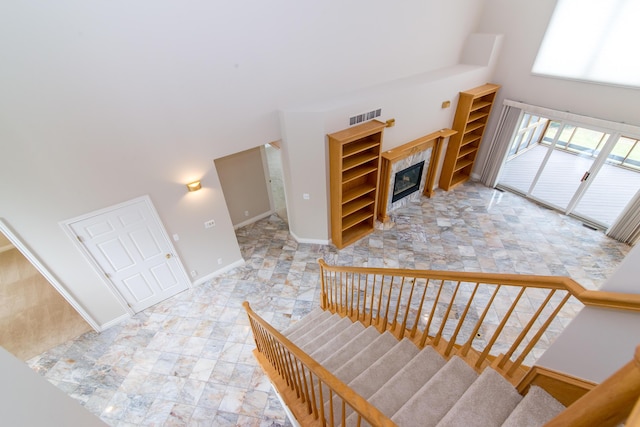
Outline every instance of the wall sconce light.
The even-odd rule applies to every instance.
[[[196,181],[186,184],[187,187],[189,192],[193,192],[197,191],[201,189],[201,182],[199,181]]]

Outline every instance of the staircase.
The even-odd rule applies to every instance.
[[[448,426],[541,426],[563,410],[564,406],[540,388],[534,387],[524,399],[512,385],[493,369],[489,368],[478,374],[465,362],[454,355],[448,362],[432,347],[428,346],[421,350],[406,337],[399,341],[389,332],[379,333],[374,326],[365,327],[359,322],[354,323],[340,315],[317,309],[289,329],[283,331],[283,335],[330,371],[339,379],[377,408],[399,426],[443,427]],[[342,424],[337,411],[331,409],[340,403],[335,397],[331,402],[325,392],[324,414],[334,412],[334,425]],[[357,426],[358,416],[347,407],[345,426]]]
[[[600,386],[561,374],[528,367],[523,363],[571,295],[586,304],[640,310],[640,299],[633,295],[616,296],[609,293],[602,299],[566,278],[345,267],[330,267],[321,260],[322,306],[282,332],[277,331],[245,305],[258,347],[253,352],[297,424],[313,426],[513,426],[616,425],[628,418],[627,426],[640,426],[633,421],[640,411],[640,348],[634,360],[618,373],[619,378],[605,381]],[[518,334],[504,334],[516,314],[523,325]]]

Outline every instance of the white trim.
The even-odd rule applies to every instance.
[[[327,240],[321,239],[312,239],[302,238],[296,235],[290,229],[289,232],[294,239],[299,243],[317,244],[324,245],[328,245],[330,244],[330,240],[326,239]]]
[[[136,315],[134,311],[128,304],[125,299],[117,288],[111,281],[106,279],[105,273],[82,243],[77,240],[76,235],[71,227],[73,223],[104,214],[140,202],[144,202],[150,210],[165,240],[173,255],[177,260],[177,265],[182,278],[188,289],[192,289],[192,284],[181,260],[166,230],[154,205],[151,200],[150,196],[145,195],[127,201],[59,222],[60,226],[71,241],[87,261],[100,280],[112,294],[129,316]]]
[[[272,388],[286,413],[289,420],[294,427],[300,427],[299,423],[286,403],[280,394],[275,386],[271,383]]]
[[[0,218],[0,229],[11,243],[16,247],[39,272],[62,296],[78,313],[95,331],[99,332],[103,331],[97,323],[68,292],[62,285],[39,260],[34,253],[33,253],[28,249],[11,229],[4,219]]]
[[[587,125],[606,132],[616,131],[621,133],[626,136],[640,137],[640,127],[634,125],[623,123],[610,121],[572,113],[571,112],[555,110],[548,108],[524,103],[507,99],[504,99],[503,104],[521,109],[526,112],[544,116],[551,119],[559,120],[582,126]]]
[[[238,230],[237,229],[254,223],[258,221],[268,217],[275,213],[274,209],[249,219],[238,224],[234,225],[234,230]]]
[[[206,282],[227,272],[231,270],[245,265],[246,260],[242,259],[237,260],[232,263],[194,281],[193,284],[194,286],[198,286]]]
[[[122,315],[105,323],[101,325],[100,326],[101,330],[99,332],[104,331],[125,321],[129,320],[132,316],[127,313],[126,313]]]

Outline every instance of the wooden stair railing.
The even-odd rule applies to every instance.
[[[345,425],[348,405],[358,416],[358,426],[364,418],[372,426],[388,427],[397,426],[389,418],[328,371],[256,314],[250,307],[249,303],[245,301],[243,305],[248,315],[256,344],[254,355],[263,369],[285,401],[297,420],[304,426],[334,426],[334,420],[339,419],[341,425]],[[325,413],[324,401],[329,397],[329,413]],[[334,405],[334,395],[342,399],[340,404]]]
[[[330,266],[319,259],[321,282],[321,308],[392,334],[399,339],[408,337],[420,348],[430,345],[447,359],[456,354],[479,372],[490,365],[515,386],[527,387],[534,375],[523,378],[530,370],[525,364],[535,346],[553,326],[561,310],[572,297],[585,305],[627,310],[640,311],[640,295],[589,291],[568,277],[373,268]],[[245,301],[244,306],[249,318],[257,348],[254,355],[298,421],[305,426],[333,426],[336,419],[344,423],[348,405],[360,418],[375,426],[395,426],[392,421],[257,315]],[[609,380],[589,391],[591,384],[574,381],[574,388],[564,405],[572,405],[591,395],[583,406],[590,410],[599,405],[601,412],[607,414],[615,407],[616,418],[623,413],[628,417],[627,426],[640,427],[640,349],[634,361]],[[584,413],[574,408],[569,423],[548,425],[594,425],[573,423],[573,419],[584,419]],[[323,403],[328,397],[339,396],[340,404],[331,403],[326,414]],[[624,399],[606,397],[614,390],[627,389]],[[539,376],[550,378],[554,376],[547,372]]]
[[[535,346],[548,332],[564,305],[573,297],[584,304],[588,305],[640,311],[640,295],[620,294],[587,290],[568,277],[460,272],[382,268],[330,266],[319,259],[321,279],[321,307],[332,312],[392,333],[399,339],[407,336],[420,348],[430,344],[447,359],[456,354],[480,372],[489,365],[516,386],[529,369],[525,364]],[[559,324],[556,333],[563,328]]]

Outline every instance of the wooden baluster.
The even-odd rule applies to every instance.
[[[498,327],[492,336],[489,342],[479,357],[475,364],[475,368],[479,369],[484,361],[491,350],[497,339],[501,333],[509,319],[512,313],[526,289],[526,287],[522,287],[519,292],[514,301],[507,312],[504,316]]]
[[[359,319],[364,325],[366,318],[366,304],[367,300],[368,282],[368,275],[364,275],[365,278],[364,283],[364,290],[362,300],[362,307]],[[361,273],[359,281],[361,281],[363,276]]]
[[[325,423],[324,405],[323,392],[323,384],[322,380],[318,377],[318,391],[319,399],[318,397],[319,412],[319,416],[322,421],[323,426]]]
[[[427,278],[425,282],[425,286],[422,294],[421,299],[414,323],[413,327],[412,328],[410,336],[411,338],[415,337],[415,335],[418,329],[422,313],[423,306],[425,299],[426,295],[428,291],[430,279]]]
[[[395,332],[398,322],[398,317],[402,300],[402,296],[404,289],[405,280],[406,276],[401,276],[401,281],[399,286],[399,290],[397,298],[397,301],[394,313],[393,314],[393,322],[391,326],[391,330]],[[409,303],[408,306],[410,305]]]
[[[506,363],[511,357],[515,351],[519,346],[535,323],[535,322],[542,312],[545,307],[549,302],[556,290],[552,289],[547,296],[544,302],[540,306],[536,312],[531,318],[525,327],[521,332],[508,351],[502,357],[497,366],[501,369],[503,369]]]
[[[441,293],[444,287],[444,280],[441,280],[439,288],[435,299],[430,312],[428,321],[422,336],[420,344],[420,349],[425,347],[429,332],[435,313],[435,311],[441,295]]]
[[[346,403],[344,399],[342,399],[342,408],[341,422],[341,426],[345,426],[346,424]]]
[[[329,425],[332,427],[334,426],[334,416],[333,397],[333,391],[330,387],[329,390],[329,401],[328,399],[329,405],[329,414],[330,418],[329,421]]]
[[[311,396],[310,395],[311,407],[311,414],[313,414],[314,418],[317,419],[318,417],[318,411],[315,392],[315,388],[313,378],[313,372],[309,369],[308,368],[309,382],[309,389]],[[305,380],[306,382],[306,378],[305,376]]]
[[[391,276],[390,282],[389,285],[389,291],[387,295],[387,298],[385,312],[383,319],[383,322],[381,331],[385,331],[388,323],[388,318],[390,305],[391,303],[393,287],[395,276]]]
[[[396,335],[400,340],[404,338],[406,327],[408,317],[415,288],[415,284],[417,279],[415,277],[411,279],[411,287],[409,296],[402,322],[401,327],[400,333]],[[395,311],[398,312],[399,310],[399,304]],[[395,331],[395,322],[393,330]],[[404,277],[403,279],[403,286],[404,284]]]
[[[371,293],[369,311],[368,315],[369,317],[368,327],[372,325],[373,318],[374,300],[376,285],[376,283],[377,275],[373,274],[373,282],[371,288]]]
[[[450,313],[452,308],[458,291],[461,283],[462,282],[458,281],[453,294],[441,322],[440,328],[437,334],[434,338],[433,343],[434,347],[438,345],[441,338]]]
[[[354,303],[355,282],[355,273],[351,273],[351,283],[350,290],[351,292],[349,304],[349,309],[348,316],[353,319]]]
[[[380,291],[378,297],[378,303],[376,313],[376,319],[375,324],[378,328],[381,317],[382,302],[384,293],[384,289],[385,277],[384,275],[381,275]]]
[[[521,365],[526,357],[530,352],[546,330],[551,323],[571,296],[572,295],[568,292],[553,312],[547,319],[534,336],[529,342],[523,351],[510,368],[507,372],[507,376],[512,376]]]
[[[481,326],[492,305],[495,298],[501,286],[498,284],[491,297],[482,314],[476,324],[468,340],[461,349],[459,353],[463,357],[467,356],[470,349],[475,338],[476,337]]]
[[[299,360],[292,353],[288,352],[288,353],[293,360],[293,363],[296,383],[298,384],[300,391],[300,398],[304,403],[308,399],[308,395],[303,384],[303,376],[301,376],[300,371]]]
[[[358,274],[358,280],[357,295],[356,314],[355,318],[359,320],[361,315],[360,312],[361,312],[360,307],[361,284],[361,274]],[[365,296],[366,298],[366,294],[365,292]]]
[[[459,318],[458,323],[454,332],[450,339],[443,356],[447,357],[449,356],[454,346],[455,342],[469,310],[479,286],[479,283],[476,283],[473,291],[467,303],[463,312]]]

